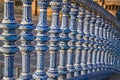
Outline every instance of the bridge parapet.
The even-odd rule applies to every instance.
[[[40,11],[39,18],[37,26],[34,26],[34,23],[32,21],[31,10],[31,6],[32,0],[22,0],[23,8],[23,13],[22,20],[20,24],[15,20],[14,13],[14,0],[4,0],[4,18],[0,25],[0,27],[3,31],[1,35],[0,36],[0,40],[4,41],[3,42],[3,46],[0,49],[1,54],[5,55],[4,56],[4,75],[3,80],[15,80],[15,78],[13,74],[14,72],[14,56],[17,52],[21,52],[22,56],[22,70],[21,74],[18,79],[19,80],[75,80],[100,80],[108,78],[112,73],[116,73],[120,72],[120,58],[119,54],[120,48],[120,31],[119,33],[120,26],[120,22],[103,8],[93,1],[91,0],[38,0],[38,4]],[[37,56],[37,67],[36,72],[32,74],[30,70],[31,66],[30,65],[30,56],[32,51],[36,50]],[[51,26],[47,25],[47,10],[48,6],[51,6],[52,10],[52,15]],[[17,40],[20,40],[21,44],[21,45],[18,46],[15,44]],[[45,67],[46,60],[48,60],[50,65],[46,66]],[[16,32],[16,29],[21,30],[20,34]],[[35,45],[32,44],[32,41],[36,41]],[[62,13],[62,17],[59,16],[60,13]],[[36,34],[33,33],[33,31],[36,31]],[[50,55],[46,54],[48,51]],[[50,58],[46,58],[47,55]],[[60,27],[60,23],[61,21],[61,25]]]

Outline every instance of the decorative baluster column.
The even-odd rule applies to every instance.
[[[83,31],[85,35],[83,37],[84,41],[83,45],[84,49],[82,50],[81,63],[82,70],[81,71],[81,75],[85,76],[86,78],[87,76],[88,69],[87,60],[89,47],[88,45],[89,43],[89,36],[90,38],[89,31],[89,20],[88,11],[86,10],[87,11],[83,14],[86,14],[84,20],[84,27]],[[85,11],[85,8],[84,9]]]
[[[101,51],[101,44],[99,43],[101,43],[100,39],[101,35],[101,21],[102,23],[100,15],[97,15],[97,18],[96,25],[97,23],[96,27],[98,30],[98,34],[96,35],[97,39],[98,48],[97,55],[97,70],[98,74],[100,71],[100,67],[101,67],[100,63]]]
[[[1,51],[4,55],[4,75],[3,80],[14,80],[13,72],[14,70],[14,54],[20,50],[18,48],[15,44],[15,43],[19,38],[19,37],[16,33],[15,29],[19,27],[19,26],[15,20],[14,15],[14,0],[4,0],[4,20],[3,18],[1,25],[0,23],[0,27],[3,31],[3,32],[0,36],[0,40],[4,41],[3,42],[3,46],[1,47],[0,48],[0,53]]]
[[[88,72],[92,74],[94,68],[95,68],[94,64],[96,63],[94,61],[96,56],[94,50],[95,50],[94,46],[95,44],[94,37],[95,39],[95,34],[94,30],[95,32],[95,27],[96,17],[94,12],[92,12],[91,16],[92,14],[92,17],[90,21],[90,36],[91,34],[90,39],[90,45],[89,43],[90,51],[91,56],[90,54],[91,57],[90,62],[91,68],[91,72]]]
[[[84,41],[83,37],[84,35],[83,28],[84,24],[84,20],[83,22],[85,16],[84,12],[85,14],[85,12],[82,6],[80,7],[79,8],[78,21],[78,26],[77,31],[78,33],[76,37],[77,37],[77,39],[76,46],[77,46],[75,58],[75,62],[74,66],[76,70],[75,74],[73,75],[77,77],[81,75],[81,60],[82,56],[81,58],[83,47],[83,45],[82,45]]]
[[[103,29],[104,31],[105,22],[103,18],[101,16],[101,20],[102,22],[100,28],[100,46],[101,44],[100,49],[101,47],[100,56],[100,62],[101,68],[100,66],[101,73],[103,70],[103,65],[104,53],[104,48],[103,47],[104,45],[103,40],[104,42],[103,33],[104,32]],[[103,76],[104,76],[104,75],[103,74]]]
[[[27,79],[31,80],[32,78],[32,76],[30,72],[30,53],[34,50],[34,46],[31,44],[31,40],[32,42],[35,38],[35,35],[34,37],[31,31],[35,28],[32,22],[31,9],[32,0],[22,0],[23,6],[23,12],[22,21],[19,29],[21,30],[21,38],[20,39],[22,43],[21,42],[20,50],[22,54],[22,72],[19,78],[19,80],[27,80]]]
[[[88,40],[88,48],[87,59],[88,71],[89,76],[90,75],[92,71],[92,56],[93,48],[93,44],[91,40],[91,29],[90,31],[91,27],[91,21],[90,23],[92,16],[92,11],[91,10],[87,10],[86,14],[86,18],[88,18],[84,20],[87,20],[87,24],[89,25],[85,25],[89,27],[88,30],[88,37],[89,35]]]
[[[96,24],[97,18],[95,13],[92,14],[94,20],[96,21],[93,23],[93,32],[92,30],[93,34],[93,39],[94,43],[93,48],[94,48],[93,52],[92,61],[93,67],[92,72],[95,73],[97,68],[97,63],[96,62],[97,58],[97,54],[98,48],[97,47],[98,45],[96,39],[98,37],[96,37],[98,30],[96,27],[97,23]]]
[[[112,60],[114,51],[113,38],[113,29],[111,29],[110,32],[110,42],[111,40],[110,45],[110,49],[109,47],[110,51],[109,55],[110,53],[110,62],[109,60],[110,67],[110,71],[112,67]]]
[[[110,42],[109,39],[110,33],[110,29],[111,31],[110,24],[107,29],[107,38],[106,36],[107,40],[106,46],[107,44],[106,49],[105,56],[106,62],[105,60],[106,64],[106,69],[108,72],[108,59],[109,53],[109,49],[110,45],[109,47]]]
[[[108,26],[107,23],[107,21],[104,21],[103,32],[103,36],[102,34],[103,39],[102,44],[103,42],[102,50],[103,48],[102,53],[102,60],[101,58],[102,64],[102,70],[104,74],[106,74],[105,67],[105,55],[106,47],[106,43],[107,39],[106,41],[106,36],[107,32],[106,34],[107,31],[106,30]]]
[[[67,67],[68,72],[67,77],[68,79],[74,77],[75,68],[74,67],[74,61],[75,57],[74,54],[75,56],[76,45],[75,44],[77,40],[76,38],[77,32],[77,31],[76,27],[77,29],[76,20],[78,13],[78,6],[75,2],[74,4],[73,2],[70,14],[71,17],[70,22],[70,26],[71,34],[70,32],[69,36],[71,39],[68,44],[69,44],[70,48],[68,51],[68,54]]]
[[[110,28],[109,38],[109,42],[108,47],[109,45],[108,51],[109,49],[108,56],[108,70],[111,71],[111,61],[110,63],[112,55],[113,54],[115,50],[114,49],[115,45],[113,40],[112,42],[112,34],[114,33],[113,30],[114,30],[112,26],[111,27],[111,23],[109,26],[111,29]]]
[[[99,74],[101,79],[103,79],[105,76],[103,69],[104,65],[103,62],[104,64],[104,40],[103,36],[105,23],[105,21],[101,16],[101,23],[99,31],[99,36],[100,38],[99,42],[100,48],[100,56],[99,54],[100,58],[100,74]]]
[[[94,32],[95,36],[94,41],[95,42],[94,46],[93,57],[93,62],[92,60],[94,67],[93,71],[95,76],[97,75],[96,71],[97,73],[97,53],[99,49],[98,48],[98,39],[99,41],[98,37],[99,31],[98,25],[99,27],[99,21],[96,15],[95,14],[96,18],[95,16],[96,20]]]
[[[117,43],[116,45],[117,41],[117,28],[114,27],[114,36],[113,34],[114,41],[113,43],[114,45],[113,44],[114,48],[115,60],[115,64],[114,69],[116,73],[117,63],[118,56],[117,51]]]
[[[69,48],[68,43],[70,40],[69,35],[68,35],[70,32],[69,26],[68,23],[69,25],[68,21],[69,17],[67,16],[69,16],[70,8],[70,0],[62,0],[63,4],[62,9],[62,23],[61,28],[62,32],[60,34],[61,41],[60,42],[60,49],[61,47],[60,51],[60,55],[59,62],[60,60],[59,65],[59,70],[58,70],[60,74],[59,80],[60,79],[61,80],[65,80],[66,78],[67,70],[66,65],[67,61],[66,63],[67,59],[66,56],[67,58],[67,51]]]
[[[111,64],[111,70],[113,70],[114,64],[113,66],[114,61],[113,63],[114,57],[114,43],[113,45],[114,40],[113,36],[114,32],[114,29],[111,29],[111,35],[110,33],[111,41],[111,49],[112,47],[111,52],[111,59],[112,57],[111,61],[110,66]]]
[[[103,43],[103,70],[106,74],[105,68],[106,58],[106,52],[107,48],[106,50],[107,44],[106,45],[107,41],[107,34],[108,22],[106,20],[105,25],[103,31],[103,40],[104,38]]]
[[[115,59],[116,55],[115,50],[116,52],[115,48],[116,44],[115,46],[115,32],[116,32],[114,28],[113,29],[113,37],[112,35],[113,39],[113,51],[114,49],[113,55],[114,53],[113,58],[113,62],[112,60],[113,64],[113,71],[116,71],[114,70],[115,68],[115,64],[116,60]]]
[[[36,46],[37,56],[37,70],[36,70],[34,75],[33,76],[34,79],[37,80],[44,80],[48,77],[47,76],[44,70],[45,56],[46,51],[48,50],[48,47],[46,43],[49,39],[48,35],[47,37],[47,31],[48,33],[49,29],[47,25],[47,8],[49,4],[49,1],[47,0],[39,0],[38,3],[40,11],[39,20],[35,30],[37,31],[37,36],[36,40],[37,42]]]
[[[52,16],[52,23],[50,29],[50,44],[49,48],[50,52],[50,64],[49,69],[47,73],[49,78],[47,79],[49,80],[53,79],[51,80],[57,80],[58,74],[57,65],[56,64],[57,58],[57,54],[60,48],[58,44],[58,43],[60,40],[59,34],[61,31],[59,27],[59,13],[61,9],[61,4],[62,6],[61,0],[52,0],[50,3],[53,13]]]

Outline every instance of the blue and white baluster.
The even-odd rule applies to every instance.
[[[94,48],[95,48],[93,52],[94,56],[93,57],[93,62],[94,68],[93,70],[95,77],[98,73],[97,72],[97,65],[98,67],[97,63],[97,59],[98,51],[99,51],[98,47],[99,43],[98,45],[99,36],[98,38],[99,32],[99,28],[97,27],[101,24],[100,23],[98,19],[96,14],[96,20],[95,27],[94,31],[95,29],[95,35],[94,42],[95,40]]]
[[[111,33],[111,29],[110,28],[109,38],[109,42],[108,47],[109,45],[108,52],[108,70],[110,70],[110,61],[109,63],[110,59],[111,47],[111,41],[110,37]],[[108,26],[111,27],[111,24]]]
[[[118,30],[118,44],[117,42],[118,46],[118,53],[119,51],[120,51],[120,34]],[[120,53],[119,53],[118,54],[119,58],[118,68],[118,72],[120,72]]]
[[[62,9],[62,23],[61,28],[62,32],[60,34],[61,42],[60,40],[60,45],[59,45],[61,49],[60,50],[59,66],[59,70],[58,70],[60,74],[59,80],[60,79],[61,80],[65,80],[66,78],[67,70],[66,66],[67,60],[66,56],[67,58],[67,51],[69,48],[68,43],[70,40],[69,35],[70,31],[69,27],[68,23],[69,24],[68,22],[70,9],[71,5],[70,6],[71,1],[69,0],[62,0],[63,4]]]
[[[92,11],[91,10],[87,10],[86,15],[85,21],[86,19],[87,21],[87,25],[85,25],[89,27],[88,30],[89,28],[88,32],[89,38],[88,37],[89,41],[88,46],[89,49],[87,55],[87,60],[88,70],[88,74],[91,75],[92,71],[92,59],[93,47],[93,43],[91,39],[92,36],[91,35],[92,29],[90,29],[94,27],[92,26],[91,28],[91,22],[90,22],[92,19]],[[92,37],[92,39],[93,39],[93,38]]]
[[[49,4],[49,1],[45,0],[47,1],[43,0],[39,0],[38,3],[40,11],[39,20],[35,30],[37,31],[37,36],[36,40],[37,42],[36,46],[37,56],[37,69],[34,74],[33,77],[35,80],[44,80],[48,77],[47,76],[44,69],[45,58],[45,54],[48,49],[48,47],[46,43],[49,39],[48,35],[47,37],[47,31],[48,33],[49,29],[47,25],[47,8]]]
[[[119,45],[119,31],[117,31],[117,39],[116,46],[117,44],[117,49],[118,61],[117,65],[118,69],[117,67],[117,73],[119,70],[119,57],[120,59],[119,54],[120,56],[119,52],[119,48],[120,50]]]
[[[4,20],[3,18],[1,25],[0,23],[0,27],[3,31],[3,32],[0,36],[0,40],[4,41],[3,42],[3,46],[1,47],[0,48],[0,52],[2,52],[4,56],[4,75],[3,80],[15,80],[13,75],[14,69],[14,54],[20,50],[18,48],[15,44],[15,43],[19,38],[19,37],[16,33],[15,29],[19,27],[19,26],[15,20],[14,15],[14,0],[4,0]]]
[[[98,29],[98,34],[96,36],[98,41],[97,42],[98,46],[97,57],[97,71],[99,74],[101,65],[100,63],[101,53],[101,40],[100,42],[101,34],[101,21],[102,23],[100,15],[97,15],[97,19],[96,23],[97,25],[96,26]]]
[[[112,70],[113,64],[112,62],[114,50],[113,39],[113,29],[111,29],[110,32],[110,39],[111,43],[110,44],[110,49],[109,47],[110,51],[109,55],[110,53],[109,65],[110,63],[110,70]]]
[[[114,32],[115,30],[114,35],[114,43],[113,41],[114,45],[114,51],[116,59],[115,57],[116,61],[115,59],[115,68],[114,66],[116,72],[117,64],[117,60],[118,56],[117,51],[117,43],[116,45],[117,41],[117,28],[114,27]]]
[[[104,48],[103,47],[104,45],[103,40],[104,42],[103,34],[104,30],[103,32],[105,24],[105,20],[101,17],[102,22],[100,28],[100,39],[101,47],[100,45],[101,49],[101,51],[100,55],[101,53],[100,57],[101,55],[100,60],[101,68],[100,66],[101,73],[103,70],[103,64],[104,60],[103,62],[104,54]],[[103,74],[103,76],[104,76],[104,75]]]
[[[23,13],[22,20],[20,26],[19,30],[20,28],[21,31],[21,35],[20,33],[21,38],[20,39],[21,41],[20,50],[22,54],[22,72],[19,78],[19,80],[29,80],[27,79],[31,80],[32,78],[32,76],[30,72],[30,53],[34,50],[34,46],[31,44],[31,40],[32,42],[35,38],[35,35],[34,37],[31,31],[35,28],[32,22],[31,9],[32,0],[22,0],[23,6]]]
[[[87,75],[88,69],[87,60],[89,47],[88,45],[90,41],[89,40],[90,35],[89,34],[89,20],[88,11],[86,10],[84,14],[86,14],[84,20],[84,26],[83,31],[85,35],[83,37],[84,40],[83,45],[84,49],[82,50],[81,61],[81,68],[82,66],[81,75],[82,75],[86,77],[89,75]],[[85,8],[84,9],[85,11]]]
[[[52,23],[50,29],[50,42],[49,40],[50,44],[49,46],[50,54],[50,65],[47,73],[49,78],[47,79],[49,80],[53,79],[51,80],[57,80],[59,74],[58,73],[57,66],[56,61],[57,63],[57,56],[58,52],[60,49],[59,45],[58,44],[59,40],[60,41],[59,33],[61,32],[59,25],[59,13],[61,9],[62,3],[62,1],[60,0],[52,0],[50,3],[53,13],[52,14]]]
[[[104,68],[104,53],[105,55],[104,48],[104,36],[103,38],[104,34],[104,29],[105,25],[105,21],[101,16],[101,20],[100,33],[100,43],[99,41],[100,47],[100,67],[101,77],[99,78],[103,79],[105,76],[103,68]]]
[[[110,36],[112,39],[110,43],[110,45],[111,47],[109,48],[112,48],[110,52],[111,53],[113,54],[112,60],[113,59],[112,62],[113,63],[112,70],[114,71],[115,70],[115,66],[114,65],[116,61],[114,61],[113,60],[115,60],[116,52],[116,50],[115,45],[116,47],[115,42],[115,37],[116,33],[115,35],[116,32],[114,28],[113,26],[111,30],[111,35]],[[110,67],[111,69],[111,64]]]
[[[110,57],[112,57],[110,65],[111,65],[111,69],[113,72],[114,64],[114,50],[115,52],[114,47],[114,43],[113,45],[114,39],[114,29],[111,29],[111,40],[112,38],[111,43],[111,49],[112,47],[111,52],[112,56]]]
[[[108,26],[109,26],[107,21],[106,20],[104,30],[103,32],[104,36],[103,34],[104,42],[103,40],[104,48],[103,52],[104,50],[104,69],[106,74],[106,69],[107,61],[106,63],[107,55],[107,30]]]
[[[83,7],[80,6],[79,8],[78,21],[78,26],[77,31],[78,33],[76,37],[77,37],[76,48],[77,46],[75,58],[75,62],[74,66],[76,71],[74,75],[75,77],[79,77],[81,74],[81,60],[82,56],[81,58],[83,47],[83,45],[82,45],[84,41],[83,37],[84,35],[83,29],[84,25],[84,21],[85,13],[84,15],[85,11],[83,8]]]
[[[108,22],[106,20],[105,25],[103,31],[103,39],[104,37],[103,44],[103,57],[104,55],[103,60],[103,70],[105,73],[106,75],[105,67],[106,69],[105,65],[106,67],[105,63],[106,65],[106,55],[107,57],[106,52],[107,48],[106,50],[107,44],[106,45],[107,41],[107,34]]]
[[[97,18],[95,13],[92,14],[94,21],[95,22],[91,24],[93,24],[93,39],[94,43],[93,47],[94,47],[92,59],[93,68],[92,71],[94,73],[96,73],[97,67],[97,62],[96,64],[97,60],[97,53],[98,49],[97,46],[98,46],[96,38],[98,38],[96,36],[98,32],[98,29],[96,28],[97,22],[96,24]]]
[[[102,74],[102,78],[105,78],[106,77],[105,64],[105,57],[106,47],[107,45],[106,44],[107,40],[106,39],[107,31],[106,31],[108,27],[108,22],[104,20],[102,21],[105,21],[101,24],[103,24],[102,29],[103,27],[102,34],[102,48],[101,57],[102,55],[101,60],[101,67],[102,65],[101,70]]]
[[[116,70],[118,73],[118,69],[119,65],[118,67],[119,61],[119,56],[118,47],[118,43],[117,45],[118,41],[118,32],[117,30],[116,37],[116,43],[115,41],[116,49],[117,59],[116,66]]]
[[[90,44],[89,45],[91,53],[91,62],[90,60],[91,68],[91,72],[90,72],[92,76],[93,69],[96,67],[94,66],[95,62],[96,54],[95,53],[97,52],[94,52],[95,48],[94,49],[95,41],[94,42],[95,35],[95,31],[94,33],[95,29],[96,17],[94,12],[92,12],[91,16],[92,14],[92,17],[90,21],[90,36],[91,34],[90,39]]]
[[[77,29],[76,20],[78,13],[78,5],[76,3],[72,3],[71,7],[70,18],[71,16],[70,22],[70,26],[71,34],[70,32],[69,36],[71,39],[68,44],[69,44],[70,47],[68,51],[67,65],[67,68],[68,72],[67,77],[68,79],[74,77],[75,68],[74,67],[74,63],[75,55],[74,57],[75,53],[76,47],[77,49],[75,42],[76,44],[77,39],[76,37],[77,33],[77,31],[76,27]]]
[[[111,69],[111,61],[110,63],[112,52],[114,53],[114,45],[112,40],[111,39],[111,35],[113,32],[112,31],[112,27],[110,23],[109,25],[108,29],[109,28],[108,40],[107,47],[108,45],[107,51],[108,49],[107,58],[107,64],[109,65],[107,65],[108,77],[110,75]]]
[[[106,52],[106,69],[108,73],[109,71],[108,72],[109,67],[109,56],[108,58],[109,54],[110,42],[111,44],[110,39],[110,32],[111,30],[110,23],[107,29],[107,41],[106,45],[107,43]]]

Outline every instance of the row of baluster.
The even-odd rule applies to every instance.
[[[13,72],[14,66],[14,54],[18,52],[19,50],[22,54],[22,72],[19,78],[17,79],[22,80],[29,80],[33,79],[40,80],[46,80],[44,79],[52,80],[63,79],[61,80],[71,79],[75,79],[75,78],[79,80],[83,75],[85,80],[94,76],[95,80],[97,79],[98,80],[106,77],[106,73],[107,74],[114,72],[119,72],[120,60],[119,54],[120,50],[120,39],[119,30],[104,17],[98,13],[95,13],[94,10],[89,9],[89,7],[85,7],[84,5],[77,3],[71,3],[70,0],[51,0],[50,2],[47,0],[38,0],[38,6],[40,7],[40,11],[39,20],[37,26],[34,26],[32,20],[31,12],[31,8],[32,0],[22,0],[23,6],[23,13],[22,20],[19,26],[16,21],[14,15],[14,0],[4,0],[4,18],[0,25],[0,26],[3,30],[3,32],[0,36],[0,40],[2,40],[4,44],[0,47],[0,51],[3,53],[4,57],[4,75],[3,80],[14,80]],[[34,50],[36,50],[37,54],[37,68],[33,76],[30,72],[30,53]],[[45,54],[47,50],[49,50],[50,58],[50,63],[49,68],[46,73],[44,69],[45,58]],[[48,27],[47,22],[47,9],[49,5],[51,5],[52,11],[52,18],[51,25],[52,26]],[[59,23],[59,18],[60,10],[62,13],[62,22],[60,27]],[[18,40],[22,41],[19,47],[14,43]],[[21,30],[21,33],[18,35],[16,31],[17,28]],[[32,45],[31,41],[35,41],[34,40],[38,43],[36,45]],[[57,55],[59,55],[59,64],[58,66],[56,62],[58,61]],[[31,32],[34,30],[38,33],[35,35]],[[95,77],[97,76],[95,75],[99,76],[101,77]]]

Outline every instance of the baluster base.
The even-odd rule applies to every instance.
[[[21,73],[20,78],[19,76],[18,80],[33,80],[32,75],[29,73]]]
[[[59,75],[57,70],[54,69],[52,70],[49,69],[47,73],[48,77],[48,79],[46,80],[57,80]]]
[[[14,77],[3,77],[3,79],[1,80],[15,80]]]
[[[34,75],[33,76],[34,79],[37,80],[46,80],[47,78],[47,76],[45,72],[43,71],[36,70]]]

